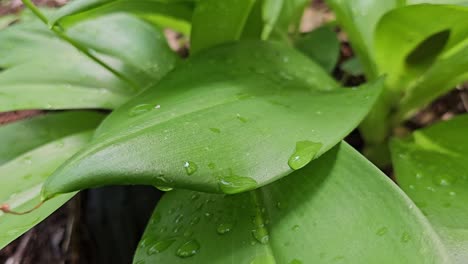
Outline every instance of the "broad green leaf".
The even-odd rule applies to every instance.
[[[382,16],[389,11],[397,7],[404,5],[405,0],[327,0],[326,2],[329,4],[335,13],[339,22],[346,32],[357,56],[362,63],[368,79],[372,79],[379,75],[376,68],[374,54],[373,56],[374,46],[374,39],[375,27]]]
[[[468,15],[468,7],[444,5],[416,5],[397,9],[385,15],[378,24],[375,38],[376,62],[381,73],[388,74],[387,85],[390,90],[404,94],[399,107],[399,118],[407,117],[419,108],[430,102],[464,80],[468,71],[468,26],[466,22]],[[444,17],[440,21],[434,17]],[[401,25],[413,25],[410,27]]]
[[[136,1],[132,0],[77,0],[72,1],[61,8],[51,16],[51,24],[54,25],[58,23],[62,26],[67,27],[81,21],[111,13],[124,12],[133,13],[141,17],[146,18],[159,25],[172,27],[185,33],[189,31],[194,4],[195,0],[140,0]]]
[[[195,56],[166,76],[154,89],[150,89],[134,98],[109,116],[98,130],[94,141],[89,147],[78,154],[53,175],[43,189],[45,196],[108,184],[143,184],[191,189],[210,192],[236,193],[259,187],[288,174],[293,170],[301,167],[327,151],[357,126],[372,105],[381,90],[381,82],[373,83],[361,88],[347,89],[341,88],[322,68],[300,53],[277,43],[257,41],[243,41],[221,46]]]
[[[137,86],[135,91],[130,85],[87,57],[69,44],[58,39],[46,27],[36,23],[24,23],[10,27],[0,32],[0,67],[6,69],[0,73],[0,111],[7,111],[23,109],[53,109],[98,108],[112,109],[120,105],[136,93],[157,82],[164,75],[173,68],[178,59],[176,55],[169,48],[162,33],[151,25],[136,18],[125,14],[114,14],[91,20],[85,21],[71,28],[68,32],[69,36],[86,46],[107,63],[123,74]]]
[[[262,15],[261,15],[263,22],[264,25],[262,30],[261,37],[264,40],[268,39],[268,38],[275,27],[283,9],[284,3],[285,5],[284,0],[263,0],[262,3]]]
[[[8,204],[12,210],[17,211],[29,210],[40,202],[40,192],[43,182],[55,169],[87,143],[91,137],[92,131],[102,119],[103,115],[89,112],[66,113],[52,114],[18,122],[0,127],[0,135],[2,148],[0,152],[0,176],[1,180],[0,191],[0,204]],[[21,216],[6,214],[0,211],[0,249],[44,219],[74,195],[72,194],[65,194],[52,199],[38,209],[26,215]]]
[[[456,263],[465,263],[468,258],[468,210],[466,206],[468,202],[468,140],[466,134],[468,130],[468,115],[464,114],[449,121],[439,123],[428,128],[416,131],[407,139],[393,139],[391,146],[392,156],[397,180],[403,190],[414,200],[431,222],[449,248]]]
[[[81,112],[72,112],[64,114],[54,114],[44,115],[6,125],[0,126],[0,140],[2,141],[0,151],[0,166],[14,158],[23,154],[46,143],[75,133],[82,132],[96,128],[103,118],[102,115],[98,115],[93,113]]]
[[[389,263],[414,264],[447,263],[447,254],[438,237],[422,214],[398,187],[363,157],[344,142],[302,169],[279,181],[248,193],[233,195],[204,194],[191,191],[179,190],[167,193],[158,204],[137,250],[133,263],[266,263]]]
[[[340,52],[340,44],[335,32],[328,26],[323,26],[315,30],[300,37],[295,43],[296,48],[312,59],[314,60],[329,72],[332,72],[338,60]]]
[[[217,0],[203,0],[198,3],[195,9],[193,16],[191,36],[191,52],[196,53],[204,49],[210,48],[217,45],[238,40],[241,36],[245,24],[254,5],[257,0],[225,0],[221,1]]]

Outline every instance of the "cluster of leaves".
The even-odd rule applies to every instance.
[[[385,0],[328,0],[358,56],[353,62],[362,65],[368,82],[360,87],[344,88],[329,75],[338,60],[339,43],[329,24],[307,34],[299,34],[298,25],[307,0],[77,0],[53,12],[40,11],[28,0],[23,1],[39,19],[24,14],[19,22],[0,31],[0,111],[27,109],[82,110],[53,113],[0,127],[0,172],[1,178],[0,246],[4,246],[46,217],[79,190],[113,184],[147,184],[168,192],[157,206],[135,255],[135,263],[326,263],[330,262],[363,263],[461,263],[468,258],[468,212],[463,206],[468,197],[467,142],[464,132],[468,127],[468,117],[464,116],[415,132],[407,138],[391,140],[390,148],[399,187],[342,139],[358,126],[372,151],[386,151],[391,129],[420,108],[458,83],[468,79],[468,8],[465,1],[448,1]],[[183,61],[167,46],[162,27],[169,27],[190,36],[190,57]],[[42,198],[44,205],[24,217],[10,214],[32,208]],[[114,110],[109,115],[82,109]]]

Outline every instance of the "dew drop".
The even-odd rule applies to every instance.
[[[191,200],[193,200],[193,201],[198,199],[200,196],[200,194],[199,193],[195,193],[191,195]]]
[[[184,166],[184,167],[186,171],[187,175],[191,175],[195,173],[198,169],[198,167],[195,163],[190,161],[186,161],[183,166]]]
[[[289,158],[288,163],[289,167],[294,170],[297,170],[303,167],[313,160],[313,159],[321,148],[323,144],[310,141],[300,141],[296,143],[296,149],[292,156]]]
[[[400,240],[402,241],[400,242],[407,243],[409,241],[410,241],[411,238],[409,233],[405,232],[403,232],[403,233]]]
[[[156,188],[164,192],[168,192],[173,190],[173,189],[172,187],[162,186],[155,186]]]
[[[176,224],[181,223],[179,222],[183,221],[184,217],[183,214],[181,214],[177,216],[174,221]]]
[[[450,191],[449,194],[451,196],[456,196],[456,192],[452,191]]]
[[[216,165],[213,163],[209,163],[208,166],[208,168],[212,169],[212,170],[216,168]]]
[[[438,185],[439,186],[449,186],[453,184],[454,184],[457,179],[454,175],[446,174],[448,175],[444,175],[436,174],[438,175],[434,175],[432,179],[434,184]]]
[[[152,255],[163,252],[164,251],[170,247],[175,241],[175,239],[164,239],[156,242],[155,244],[148,248],[147,253],[148,255]]]
[[[177,250],[176,255],[182,258],[185,258],[193,256],[198,253],[198,252],[200,248],[200,244],[195,240],[190,240],[181,245]]]
[[[376,232],[376,233],[378,236],[382,236],[386,234],[388,232],[388,228],[386,227],[383,227],[379,228]]]
[[[228,176],[220,179],[218,183],[221,190],[223,192],[227,194],[233,194],[253,189],[257,186],[257,182],[253,179],[248,177],[232,176]]]
[[[231,223],[222,223],[218,225],[217,229],[217,233],[221,235],[225,234],[231,231],[233,226],[233,224]]]
[[[196,217],[193,217],[189,224],[193,226],[194,225],[198,224],[200,220],[200,217],[198,216],[194,216]]]
[[[239,114],[236,115],[236,116],[238,120],[242,122],[243,123],[247,123],[248,121],[248,119],[244,117],[243,117]]]
[[[137,116],[145,113],[150,111],[154,108],[152,105],[148,104],[140,104],[130,109],[130,110],[128,114],[133,117],[133,116]]]
[[[299,225],[294,225],[292,228],[293,231],[298,231],[300,227]]]
[[[263,227],[259,227],[255,229],[252,232],[253,237],[260,243],[263,244],[265,244],[269,242],[269,237],[267,229]]]

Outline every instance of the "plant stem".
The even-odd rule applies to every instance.
[[[125,82],[131,87],[132,91],[136,91],[139,90],[138,85],[110,66],[96,56],[92,54],[88,48],[84,46],[80,43],[67,36],[58,25],[51,25],[48,19],[35,5],[31,0],[22,0],[23,4],[32,11],[35,16],[36,16],[54,32],[56,36],[65,41],[81,52],[94,61],[106,69],[114,75],[121,80]]]

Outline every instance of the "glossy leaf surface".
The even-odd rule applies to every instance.
[[[468,202],[468,140],[466,134],[468,130],[468,115],[464,114],[449,121],[439,123],[428,128],[416,131],[408,139],[394,139],[391,146],[392,155],[397,181],[405,192],[412,198],[425,214],[446,243],[457,263],[465,263],[468,256],[468,210],[466,206]]]
[[[150,89],[136,97],[110,115],[98,130],[94,141],[87,149],[79,153],[56,173],[45,186],[45,196],[108,184],[145,184],[169,187],[186,188],[210,192],[236,193],[259,187],[286,175],[327,151],[351,131],[365,115],[380,92],[381,82],[354,89],[342,89],[323,69],[298,52],[276,43],[256,41],[246,41],[219,47],[194,57],[170,73],[154,89]]]
[[[437,236],[421,213],[399,188],[363,157],[344,142],[302,169],[279,181],[249,193],[229,195],[204,194],[191,191],[178,190],[167,193],[159,203],[146,230],[135,256],[134,263],[260,263],[264,264],[275,263],[409,263],[447,263],[447,255]]]
[[[40,202],[40,190],[45,179],[62,163],[86,144],[90,140],[93,130],[103,118],[101,114],[82,112],[51,114],[2,126],[0,126],[0,135],[2,148],[0,152],[0,176],[1,180],[0,191],[0,204],[8,204],[11,210],[18,211],[23,211],[31,209]],[[74,195],[72,194],[65,194],[52,199],[38,209],[26,215],[19,216],[0,213],[0,249],[44,219]]]
[[[185,33],[190,27],[190,23],[194,6],[194,0],[108,0],[79,0],[70,2],[51,15],[51,24],[54,25],[58,23],[62,26],[68,27],[78,22],[92,18],[98,17],[106,14],[122,12],[132,13],[156,23],[162,26],[167,26],[172,27]]]
[[[170,50],[162,33],[151,25],[132,16],[121,14],[115,14],[83,22],[71,28],[66,34],[90,49],[99,57],[134,83],[134,86],[119,78],[103,67],[93,61],[70,45],[58,39],[44,26],[35,22],[30,22],[12,26],[0,32],[0,67],[5,69],[0,74],[0,112],[23,109],[53,109],[98,108],[112,109],[120,105],[137,92],[155,83],[166,73],[173,68],[178,59],[176,55]]]

